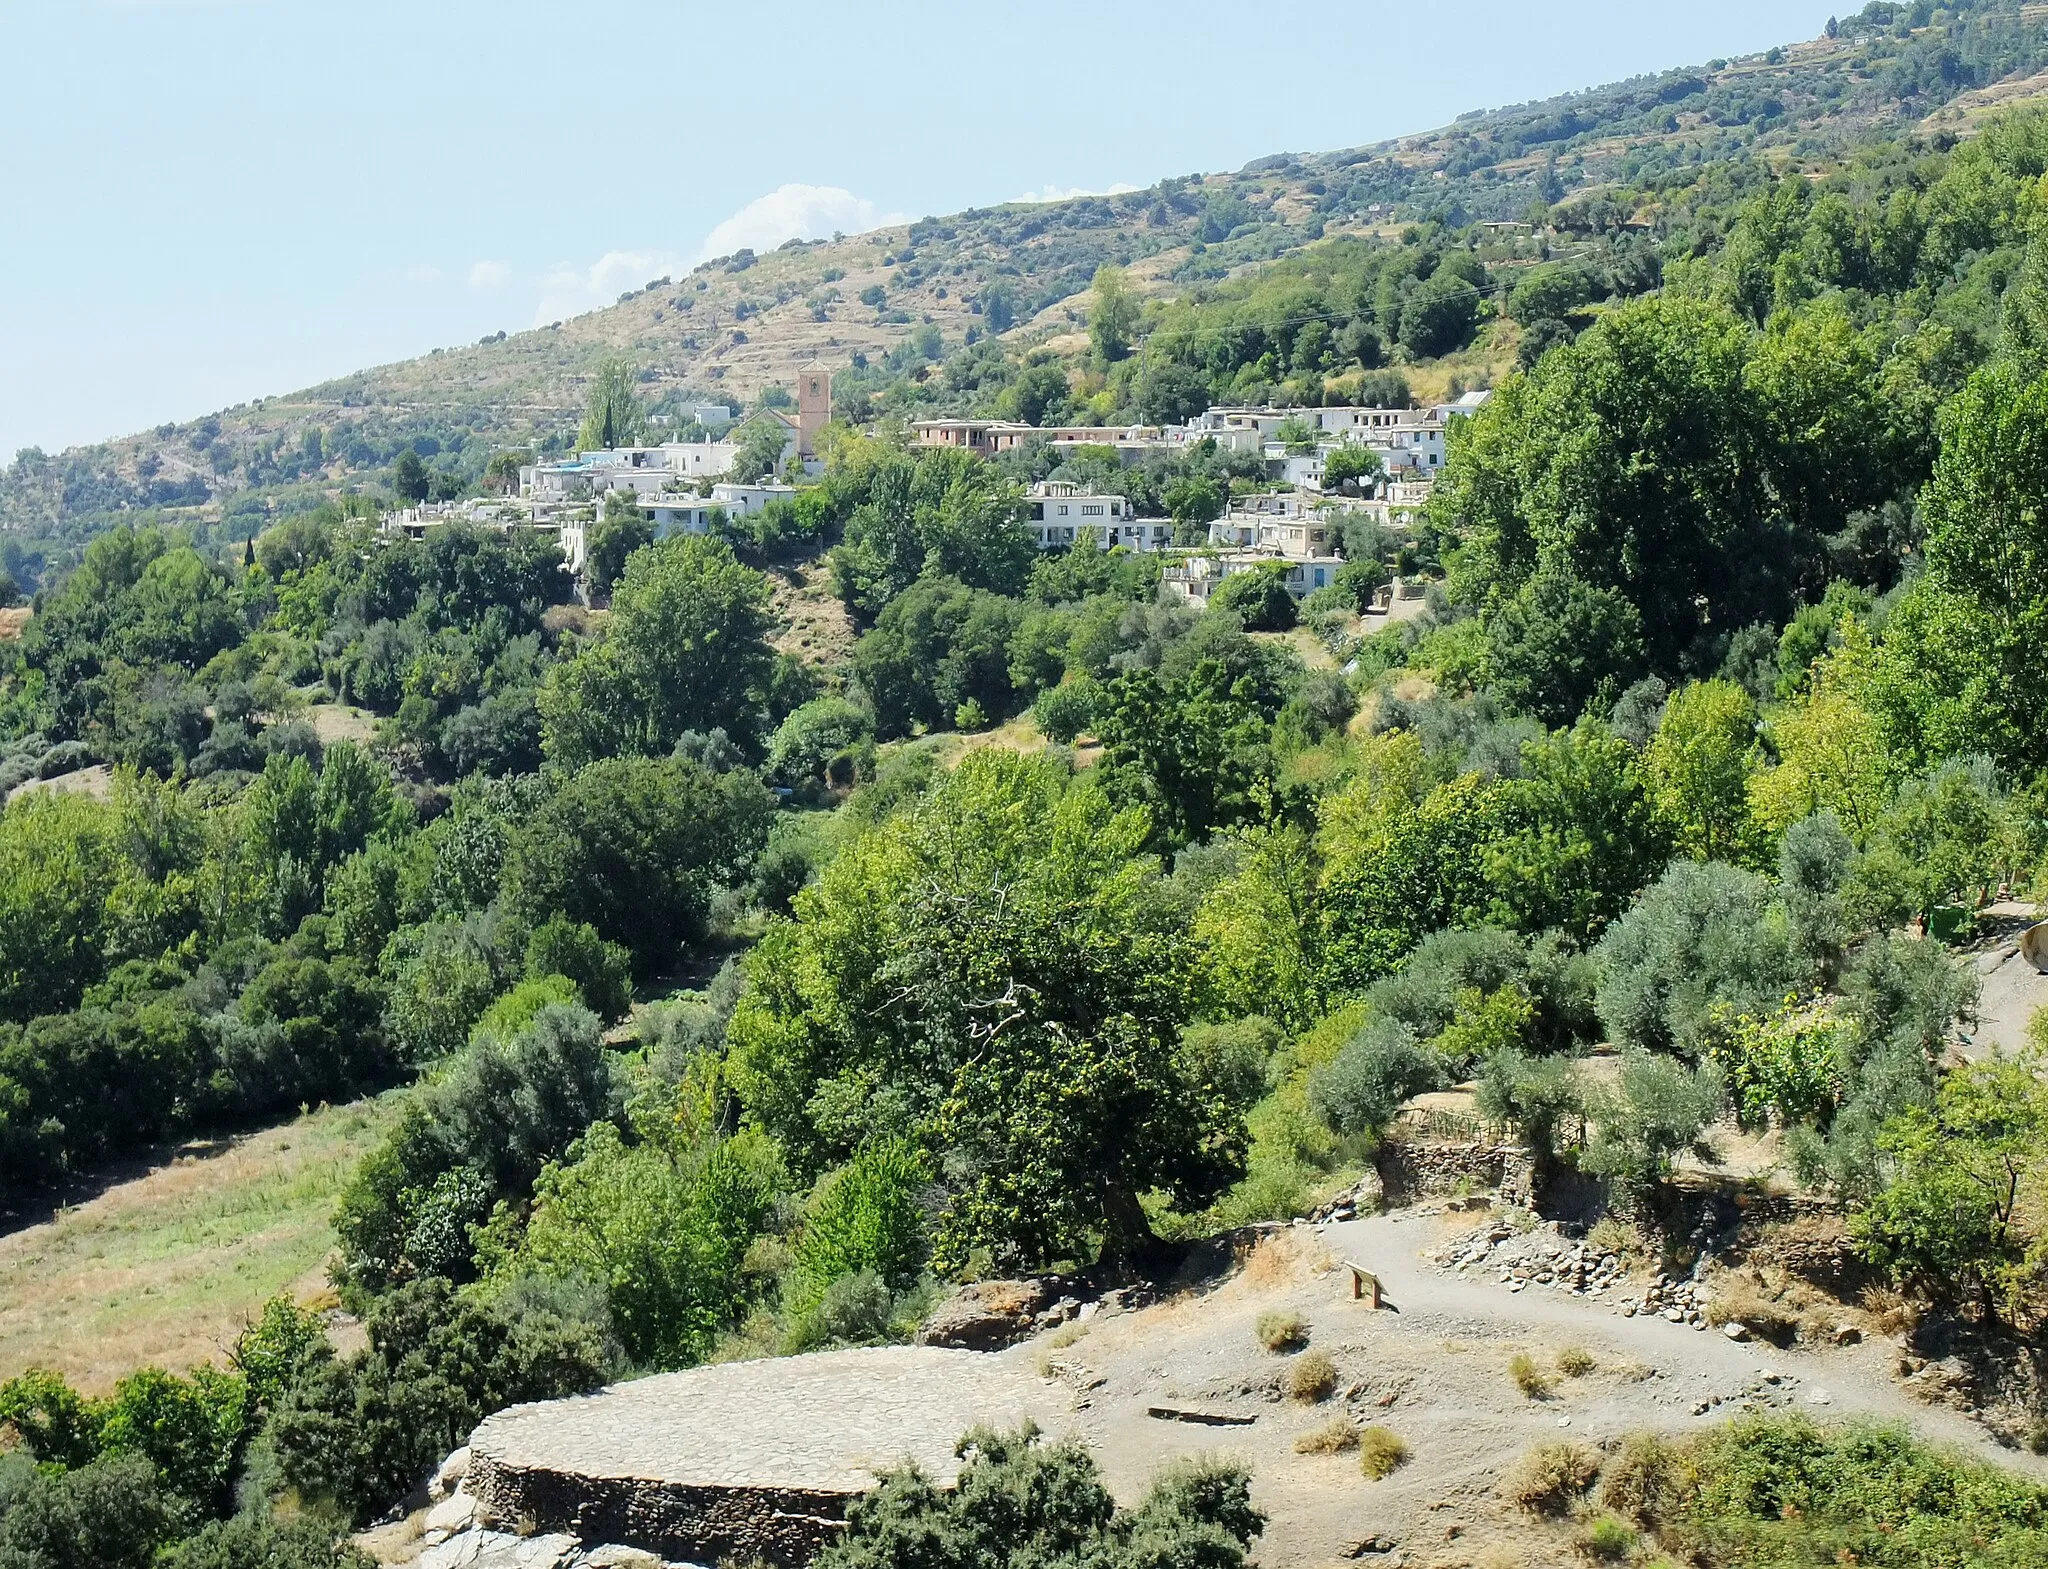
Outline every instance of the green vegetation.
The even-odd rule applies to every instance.
[[[2026,673],[2040,630],[2048,254],[2033,219],[2048,172],[2048,114],[2020,109],[1959,144],[1784,139],[1795,124],[1872,125],[1884,90],[1934,101],[2033,57],[2032,33],[1994,6],[1924,16],[1882,5],[1779,61],[1478,119],[1431,145],[1446,180],[1418,185],[1378,155],[1166,184],[1130,199],[913,224],[866,307],[912,330],[840,385],[843,418],[791,499],[700,536],[652,540],[636,505],[588,519],[606,615],[575,608],[551,544],[484,525],[385,535],[363,490],[221,534],[134,519],[41,557],[36,615],[0,652],[0,779],[11,786],[108,763],[107,794],[18,791],[0,815],[0,1197],[317,1101],[403,1087],[338,1202],[336,1281],[371,1338],[346,1358],[314,1343],[184,1378],[138,1371],[101,1404],[40,1376],[9,1388],[39,1461],[38,1514],[118,1492],[139,1540],[228,1557],[288,1494],[327,1523],[374,1517],[486,1410],[722,1354],[897,1338],[952,1277],[1155,1260],[1164,1241],[1298,1210],[1377,1144],[1413,1095],[1478,1077],[1483,1115],[1533,1146],[1540,1180],[1595,1179],[1646,1233],[1669,1223],[1671,1174],[1726,1118],[1781,1133],[1800,1180],[1846,1199],[1860,1256],[1909,1291],[2004,1331],[2042,1317],[2044,1097],[2034,1060],[1947,1066],[1974,984],[1940,944],[1999,888],[2040,885],[2048,742]],[[1497,379],[1412,527],[1328,515],[1346,571],[1300,607],[1270,573],[1242,574],[1202,610],[1161,600],[1157,556],[1035,548],[1025,486],[1051,476],[1122,495],[1196,537],[1232,496],[1267,483],[1264,458],[1200,444],[1125,467],[1114,448],[913,451],[894,417],[941,406],[1042,422],[1180,417],[1216,398],[1432,397],[1466,372]],[[1127,1516],[1096,1502],[979,1547],[971,1501],[1052,1469],[1072,1499],[1095,1499],[1071,1452],[986,1436],[959,1494],[893,1477],[835,1554],[886,1557],[905,1531],[957,1535],[968,1554],[1200,1552],[1234,1563],[1257,1527],[1230,1478],[1181,1477]],[[817,667],[778,653],[772,569],[831,585],[854,635],[849,656]],[[974,279],[971,344],[904,305],[996,233],[1040,252],[1041,271]],[[1513,1483],[1524,1508],[1567,1515],[1593,1486],[1599,1458],[1562,1445]],[[487,472],[416,435],[375,457],[400,495]],[[599,441],[641,429],[638,371],[613,363],[579,392]],[[987,336],[1091,287],[1086,351]],[[1355,612],[1393,573],[1432,580],[1420,614],[1361,637]],[[1614,1496],[1588,1551],[1677,1528]],[[340,699],[371,713],[373,736],[323,745],[307,715]],[[1173,247],[1182,294],[1161,302],[1121,267]],[[720,286],[753,289],[785,262],[743,255],[717,265]],[[1542,221],[1510,235],[1472,221],[1482,192]],[[176,1451],[140,1442],[142,1402],[178,1412]],[[765,412],[741,439],[757,472],[782,450]],[[1631,168],[1591,143],[1616,126],[1644,132]],[[1305,1338],[1300,1321],[1258,1327],[1276,1351]],[[1895,1463],[1862,1438],[1842,1467]]]

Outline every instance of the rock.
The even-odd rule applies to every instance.
[[[1731,1341],[1740,1343],[1748,1341],[1751,1337],[1751,1333],[1747,1326],[1739,1322],[1730,1320],[1723,1327],[1723,1334]]]
[[[972,1350],[996,1350],[1027,1337],[1033,1330],[1036,1316],[1045,1308],[1049,1291],[1043,1283],[1031,1280],[999,1280],[966,1285],[936,1307],[919,1328],[916,1339],[920,1345]]]
[[[665,1560],[642,1549],[618,1544],[605,1544],[587,1550],[576,1561],[577,1569],[665,1569]]]
[[[1852,1346],[1860,1343],[1863,1338],[1863,1331],[1854,1324],[1844,1323],[1836,1326],[1831,1335],[1832,1343],[1838,1346]]]
[[[469,1530],[477,1523],[477,1501],[465,1492],[457,1491],[432,1507],[427,1514],[423,1524],[423,1530],[431,1541],[439,1542]]]
[[[574,1537],[559,1533],[527,1537],[489,1530],[470,1530],[426,1550],[416,1562],[419,1569],[562,1569],[579,1549]]]
[[[1343,1556],[1354,1559],[1369,1555],[1381,1555],[1393,1552],[1398,1546],[1397,1540],[1384,1534],[1376,1534],[1347,1545],[1342,1551]]]
[[[429,1496],[436,1499],[445,1498],[457,1488],[467,1474],[469,1463],[469,1450],[466,1445],[451,1452],[441,1463],[428,1484]]]

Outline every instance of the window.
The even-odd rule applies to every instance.
[[[1082,509],[1083,516],[1100,516],[1104,514],[1105,509],[1102,504],[1083,504]]]
[[[1034,521],[1043,521],[1045,513],[1044,503],[1036,502],[1031,505],[1030,517]]]
[[[1061,504],[1058,508],[1058,514],[1062,516],[1068,515],[1070,511],[1069,505]]]

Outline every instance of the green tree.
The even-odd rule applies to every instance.
[[[817,1171],[873,1138],[911,1136],[933,1153],[945,1187],[937,1243],[940,1268],[956,1267],[977,1246],[1014,1265],[1094,1252],[1124,1256],[1152,1235],[1138,1196],[1159,1189],[1185,1208],[1202,1208],[1242,1172],[1243,1110],[1193,1074],[1180,1042],[1192,955],[1156,888],[1144,812],[1114,809],[1098,789],[1070,785],[1059,763],[980,750],[910,809],[848,844],[797,901],[795,922],[773,927],[748,959],[750,983],[730,1026],[734,1075],[750,1115],[776,1134],[800,1169]]]
[[[1488,627],[1490,668],[1496,690],[1513,705],[1553,726],[1570,724],[1587,710],[1605,714],[1624,690],[1643,674],[1646,660],[1640,617],[1633,605],[1616,590],[1597,587],[1566,571],[1540,570],[1492,617]]]
[[[393,492],[399,501],[416,505],[427,500],[429,489],[429,477],[423,461],[415,449],[409,445],[400,451],[393,464],[392,475]]]
[[[1180,844],[1202,840],[1221,827],[1252,822],[1264,814],[1274,768],[1267,723],[1258,709],[1253,681],[1247,676],[1234,679],[1220,660],[1204,659],[1178,679],[1167,680],[1141,667],[1117,678],[1103,689],[1096,713],[1096,731],[1104,746],[1100,777],[1113,798],[1144,806],[1163,842]]]
[[[1296,625],[1299,618],[1298,605],[1286,585],[1288,565],[1277,562],[1270,562],[1228,575],[1211,594],[1211,608],[1236,614],[1248,631],[1284,631]]]
[[[615,490],[606,493],[602,517],[590,528],[586,550],[585,569],[591,591],[595,596],[608,597],[634,552],[654,542],[655,534],[651,517],[630,492]]]
[[[1384,472],[1384,465],[1378,453],[1360,443],[1345,443],[1333,449],[1324,460],[1323,483],[1324,490],[1338,490],[1379,479]]]
[[[676,535],[633,553],[613,593],[612,611],[604,641],[553,667],[538,699],[549,757],[574,767],[610,753],[666,754],[685,732],[720,730],[745,747],[758,733],[775,657],[766,637],[774,622],[764,576],[741,564],[725,542],[698,536]]]
[[[1128,355],[1140,313],[1140,302],[1131,289],[1128,275],[1122,267],[1106,264],[1097,267],[1092,283],[1088,317],[1091,343],[1104,362],[1120,361]]]
[[[81,794],[23,793],[0,806],[0,1017],[24,1019],[74,1006],[80,994],[104,970],[108,904],[123,870],[112,813],[101,803]]]
[[[1677,827],[1680,848],[1698,859],[1738,859],[1749,851],[1755,836],[1749,801],[1749,777],[1756,760],[1756,714],[1749,695],[1733,683],[1719,679],[1688,684],[1672,694],[1645,758],[1662,808]]]
[[[644,425],[644,413],[637,395],[637,376],[632,366],[620,358],[602,360],[592,377],[586,399],[585,414],[576,440],[579,451],[607,450],[638,444]]]
[[[819,1569],[883,1569],[913,1563],[928,1569],[1021,1569],[1052,1563],[1086,1563],[1106,1569],[1142,1569],[1146,1566],[1199,1565],[1206,1569],[1239,1569],[1266,1518],[1251,1505],[1249,1476],[1233,1463],[1208,1460],[1185,1462],[1166,1471],[1134,1509],[1118,1510],[1086,1448],[1073,1439],[1046,1445],[1033,1425],[1011,1434],[980,1428],[962,1437],[957,1451],[966,1461],[953,1488],[941,1488],[911,1465],[882,1473],[880,1485],[856,1500],[849,1512],[849,1528],[818,1560]]]

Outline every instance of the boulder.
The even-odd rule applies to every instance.
[[[466,1445],[453,1451],[443,1460],[428,1484],[429,1495],[436,1499],[444,1498],[455,1491],[467,1474],[469,1463],[469,1450]]]
[[[1723,1326],[1723,1334],[1731,1341],[1740,1343],[1748,1341],[1751,1337],[1751,1332],[1747,1326],[1738,1321],[1731,1320]]]
[[[1037,1315],[1047,1308],[1051,1292],[1044,1283],[1032,1280],[997,1280],[966,1285],[936,1307],[917,1330],[918,1345],[984,1351],[999,1349],[1028,1337],[1035,1330]]]
[[[1863,1338],[1863,1332],[1858,1326],[1848,1323],[1843,1323],[1836,1326],[1831,1337],[1833,1344],[1840,1346],[1852,1346],[1860,1343]]]
[[[431,1542],[441,1542],[453,1536],[470,1530],[477,1522],[477,1501],[465,1493],[458,1491],[436,1504],[428,1511],[423,1526],[424,1533]]]

